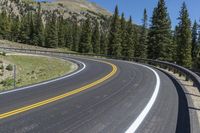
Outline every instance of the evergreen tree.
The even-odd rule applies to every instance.
[[[45,45],[46,47],[53,48],[58,47],[58,30],[57,21],[57,17],[55,12],[53,12],[50,17],[50,18],[47,19],[46,30],[46,45]]]
[[[121,28],[119,16],[118,6],[116,6],[114,15],[113,15],[112,19],[110,32],[109,37],[108,51],[108,55],[119,56],[121,56],[121,49],[122,51],[121,42],[121,33],[120,26]]]
[[[196,21],[195,21],[192,28],[192,52],[191,50],[192,56],[193,61],[197,56],[197,52],[198,42],[198,25]]]
[[[126,41],[127,37],[128,33],[127,34],[126,21],[124,15],[124,13],[122,13],[121,18],[121,42],[122,52],[122,56],[127,56],[128,49],[127,48],[127,39]]]
[[[179,64],[186,67],[191,67],[192,63],[191,50],[192,49],[191,46],[191,40],[192,42],[191,35],[191,31],[190,26],[191,28],[191,22],[189,18],[189,14],[185,3],[183,3],[180,13],[180,17],[179,18],[180,22],[179,23],[178,28],[177,45],[178,43],[177,49],[178,53],[177,51],[177,60],[178,64]]]
[[[37,46],[37,41],[38,39],[36,34],[35,19],[33,12],[28,12],[30,13],[29,17],[30,15],[29,22],[30,30],[28,31],[30,31],[29,35],[30,41],[29,39],[29,44]]]
[[[177,45],[178,39],[177,41],[178,37],[177,39],[178,35],[178,30],[179,32],[178,26],[176,26],[173,34],[173,47],[174,45],[173,50],[175,52],[171,53],[173,54],[172,59],[174,62],[177,62],[177,51],[178,53],[177,49]]]
[[[31,14],[25,14],[25,16],[21,18],[20,31],[19,38],[20,42],[28,44],[30,39],[29,34],[30,36],[30,30],[29,19],[29,15]]]
[[[65,36],[66,26],[64,22],[63,16],[61,14],[58,19],[58,46],[60,47],[64,47],[65,45],[65,38],[66,40]],[[70,45],[69,49],[71,47]]]
[[[171,56],[172,50],[172,41],[171,28],[171,24],[170,19],[168,14],[166,5],[164,0],[159,0],[158,4],[156,8],[154,8],[152,20],[152,23],[150,27],[148,39],[148,58],[154,59],[158,59],[171,60],[172,58],[172,54]]]
[[[72,50],[74,51],[78,51],[79,50],[79,46],[80,32],[80,26],[79,28],[77,18],[73,23],[73,32],[72,30],[73,41]]]
[[[142,21],[143,23],[142,28],[140,34],[139,42],[136,48],[135,47],[135,51],[137,51],[137,54],[135,54],[135,57],[146,58],[147,56],[147,38],[148,34],[147,27],[148,29],[147,25],[148,27],[148,21],[147,23],[148,19],[147,21],[148,18],[146,9],[144,9],[144,12]]]
[[[96,19],[95,24],[94,31],[93,32],[92,39],[93,53],[98,54],[100,54],[100,32],[99,27],[99,23]]]
[[[5,39],[9,39],[10,38],[11,26],[8,14],[7,15],[6,11],[3,10],[0,16],[0,38]]]
[[[126,31],[127,31],[125,39],[126,41],[125,51],[124,49],[125,53],[125,57],[132,58],[134,55],[134,48],[137,41],[137,39],[135,35],[137,34],[135,33],[134,35],[134,28],[132,23],[132,19],[131,16],[127,24]]]
[[[20,34],[19,36],[20,32],[20,21],[18,16],[16,16],[12,15],[11,20],[12,20],[11,23],[12,21],[11,26],[11,41],[13,41],[18,42],[19,40],[19,38]]]
[[[77,48],[74,48],[73,43],[73,27],[71,25],[73,24],[67,24],[66,27],[67,25],[66,34],[65,32],[66,40],[66,47],[70,49],[71,50],[77,51]],[[76,46],[75,45],[75,47],[76,47]]]
[[[91,38],[92,34],[91,31],[92,33],[91,29],[90,18],[87,18],[87,19],[84,23],[82,27],[82,30],[80,40],[79,48],[79,52],[84,53],[92,53],[93,51],[93,50],[91,42]]]
[[[35,30],[36,34],[35,32],[37,38],[36,39],[36,44],[40,46],[44,46],[44,39],[45,41],[44,32],[44,26],[42,18],[41,4],[39,2],[38,5],[38,9],[36,15],[36,20],[35,24],[36,22],[35,27],[36,27]]]
[[[100,54],[107,55],[107,47],[108,39],[106,33],[102,32],[101,34],[100,41]]]

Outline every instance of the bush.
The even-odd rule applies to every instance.
[[[12,86],[14,81],[13,80],[13,79],[8,78],[1,82],[1,83],[4,87],[11,86]]]
[[[6,70],[11,71],[13,71],[13,67],[10,63],[6,68]]]
[[[1,54],[4,56],[6,56],[6,53],[4,52]]]
[[[4,52],[0,52],[0,55],[6,56],[6,52],[2,51]]]
[[[0,69],[2,69],[3,71],[4,67],[3,65],[4,64],[0,65]]]

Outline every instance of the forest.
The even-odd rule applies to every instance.
[[[57,10],[51,11],[44,17],[40,2],[37,3],[37,8],[34,10],[28,10],[22,17],[13,13],[2,10],[0,14],[0,39],[4,39],[31,45],[52,48],[67,48],[70,50],[81,53],[89,53],[107,55],[111,56],[133,58],[133,57],[154,59],[159,60],[169,61],[188,68],[200,69],[200,26],[196,20],[193,24],[190,19],[186,4],[184,2],[180,9],[180,13],[177,17],[179,21],[175,29],[172,29],[170,18],[166,4],[164,0],[159,0],[157,6],[154,8],[152,17],[147,16],[147,10],[144,9],[143,17],[141,17],[142,25],[140,26],[134,24],[131,15],[128,21],[125,17],[124,13],[120,14],[117,6],[115,7],[115,11],[111,17],[103,17],[103,22],[96,18],[88,16],[87,18],[81,21],[75,17],[71,18],[66,18]]]

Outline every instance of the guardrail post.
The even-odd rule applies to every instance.
[[[176,69],[174,67],[173,69],[173,73],[175,74],[176,73]]]
[[[180,78],[182,75],[182,74],[179,70],[178,73]]]
[[[184,80],[189,81],[189,77],[186,75],[185,74],[186,78],[186,79]]]

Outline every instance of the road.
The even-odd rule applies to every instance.
[[[152,72],[151,68],[128,62],[112,60],[101,61],[96,59],[94,60],[75,57],[69,57],[82,62],[87,66],[83,69],[84,65],[79,63],[79,71],[75,74],[59,80],[36,86],[29,87],[25,89],[0,95],[0,133],[68,133],[115,133],[132,132],[134,131],[140,133],[176,133],[174,132],[186,133],[190,132],[189,115],[185,98],[181,88],[174,79],[160,71],[155,69]],[[158,85],[158,77],[160,80],[160,84],[157,89],[158,89],[157,96],[155,93],[156,85]],[[136,128],[135,123],[139,126],[134,130],[130,130],[131,126]],[[153,96],[155,96],[155,101],[153,101]],[[152,100],[152,106],[149,106]],[[150,107],[147,111],[147,106]],[[156,77],[155,73],[159,75]],[[68,57],[63,58],[68,59]]]

